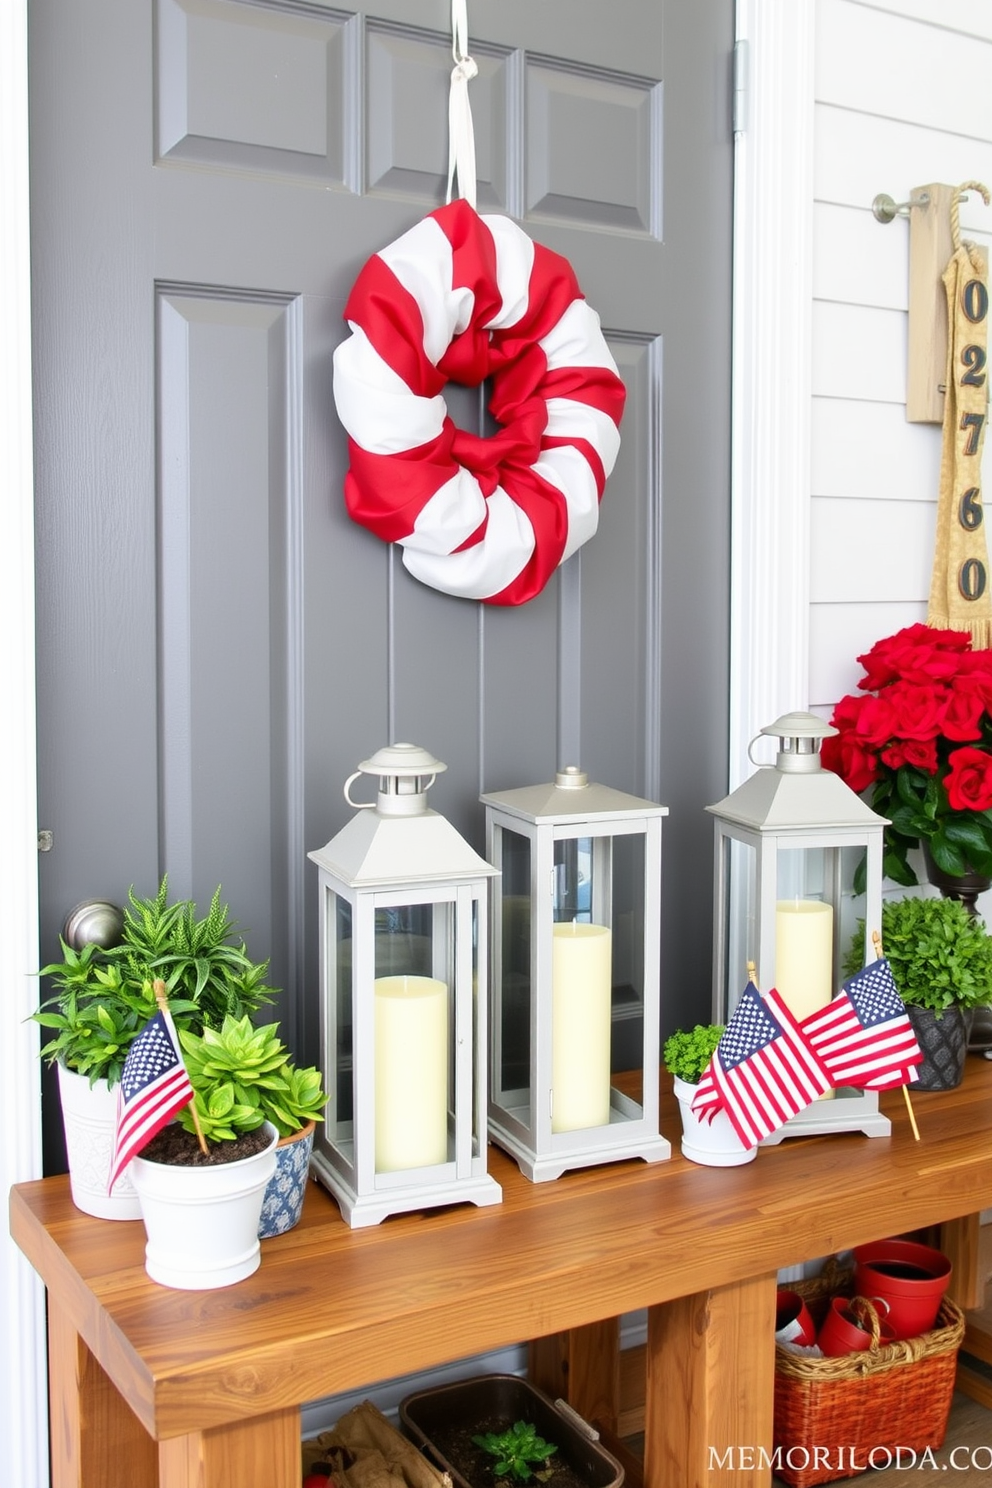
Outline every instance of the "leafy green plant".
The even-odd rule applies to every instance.
[[[226,1015],[253,1015],[274,996],[266,981],[269,962],[252,962],[216,889],[206,916],[199,917],[191,899],[168,904],[168,880],[164,877],[155,896],[140,899],[131,887],[120,942],[110,948],[88,943],[78,952],[62,940],[62,961],[43,966],[40,975],[52,978],[57,994],[43,1002],[32,1018],[54,1034],[42,1048],[42,1055],[94,1080],[105,1077],[112,1087],[119,1079],[130,1043],[156,1010],[152,984],[158,977],[166,983],[171,1013],[177,1028],[201,1032],[206,1026],[219,1026]]]
[[[297,1069],[277,1032],[277,1022],[254,1028],[247,1014],[240,1019],[227,1015],[219,1029],[205,1028],[201,1036],[188,1030],[178,1030],[184,1060],[194,1091],[194,1103],[204,1137],[209,1141],[233,1140],[270,1120],[281,1136],[289,1136],[311,1121],[319,1119],[327,1099],[317,1068]],[[178,1118],[188,1131],[196,1130],[192,1114],[184,1107]]]
[[[551,1476],[549,1460],[557,1450],[555,1444],[545,1441],[538,1433],[534,1424],[519,1420],[502,1432],[492,1432],[472,1436],[473,1443],[494,1457],[493,1472],[496,1477],[509,1477],[523,1483],[535,1476],[542,1481]],[[544,1464],[546,1471],[533,1472],[531,1464]]]
[[[676,1030],[664,1043],[662,1055],[664,1066],[673,1076],[689,1084],[698,1084],[724,1031],[724,1025],[705,1025],[699,1024],[688,1030]]]
[[[939,1016],[949,1007],[956,1006],[966,1010],[992,1001],[992,942],[981,921],[972,916],[960,901],[946,898],[912,896],[883,902],[881,933],[883,949],[890,963],[896,987],[905,1003],[931,1009]],[[866,925],[861,921],[845,958],[844,975],[849,976],[861,969]]]

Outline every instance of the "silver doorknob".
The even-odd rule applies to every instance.
[[[109,901],[101,899],[89,899],[75,906],[67,915],[62,928],[62,938],[73,950],[80,951],[85,944],[94,943],[106,948],[118,944],[121,938],[124,921],[123,910]]]

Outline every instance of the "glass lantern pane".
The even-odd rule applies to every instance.
[[[485,1124],[486,1115],[481,1094],[485,1072],[484,1068],[485,1050],[481,1049],[479,1040],[473,1036],[471,1043],[471,1087],[472,1091],[471,1120],[472,1154],[477,1157],[484,1149],[488,1134]],[[478,900],[473,899],[471,907],[471,954],[472,1022],[473,1031],[479,1027],[479,995],[485,996],[485,977],[480,990],[479,959],[479,922],[480,908]],[[451,1104],[449,1112],[449,1127],[453,1132],[455,1116],[455,1090],[454,1067],[456,1052],[453,1046],[451,1058]],[[483,1124],[480,1132],[480,1119]]]
[[[498,1105],[509,1111],[517,1110],[525,1121],[529,1118],[521,1110],[530,1104],[530,1081],[532,984],[531,844],[529,839],[504,827],[501,833],[501,873],[497,922],[496,981],[499,991],[492,1032],[494,1043],[493,1096]]]
[[[719,857],[714,929],[715,936],[713,1022],[726,1022],[735,1008],[747,981],[749,965],[753,964],[760,987],[762,972],[760,948],[757,872],[757,853],[752,845],[722,835],[717,838]]]
[[[839,986],[838,971],[835,960],[835,947],[839,934],[834,905],[838,899],[839,849],[819,847],[778,848],[775,914],[775,986],[791,1010],[799,1019],[826,1006]]]
[[[432,904],[405,904],[377,909],[375,913],[375,973],[377,977],[397,975],[420,976],[431,976],[433,963]]]
[[[608,1125],[612,1118],[611,1073],[625,1068],[643,1069],[645,972],[644,963],[644,835],[620,833],[617,837],[596,836],[560,839],[554,847],[555,880],[552,982],[552,1132],[557,1133]]]
[[[449,1108],[451,999],[453,983],[453,905],[442,903],[392,906],[375,910],[375,1170],[381,1174],[446,1162],[449,1150],[448,1113]]]
[[[645,838],[640,834],[615,838],[613,845],[613,918],[611,1070],[641,1070],[644,1061],[645,957]]]
[[[554,877],[553,918],[556,923],[564,922],[591,923],[593,856],[591,838],[567,838],[554,842]]]
[[[334,1072],[330,1079],[331,1101],[328,1117],[328,1136],[339,1147],[351,1140],[354,1109],[353,1100],[352,937],[352,905],[347,901],[329,891],[330,900],[328,922],[336,928],[333,949],[333,979],[334,995],[328,1012],[330,1024],[325,1033],[328,1044],[325,1056],[325,1068]]]

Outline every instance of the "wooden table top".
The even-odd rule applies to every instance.
[[[663,1074],[662,1131],[673,1140],[673,1159],[653,1166],[635,1160],[568,1173],[554,1182],[532,1185],[503,1153],[491,1147],[490,1171],[503,1188],[504,1203],[490,1208],[462,1206],[391,1217],[375,1228],[350,1230],[332,1198],[312,1182],[301,1222],[289,1233],[262,1243],[262,1265],[252,1277],[230,1288],[206,1292],[171,1291],[148,1280],[143,1267],[144,1225],[94,1219],[74,1209],[66,1176],[15,1185],[10,1194],[10,1231],[68,1318],[152,1436],[162,1439],[271,1411],[752,1277],[882,1236],[963,1216],[992,1205],[992,1064],[973,1056],[958,1091],[913,1096],[922,1140],[914,1142],[899,1091],[882,1097],[894,1127],[890,1137],[869,1139],[857,1133],[789,1139],[739,1168],[696,1167],[678,1155],[678,1118]]]

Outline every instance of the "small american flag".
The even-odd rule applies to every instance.
[[[889,961],[882,956],[851,978],[827,1007],[806,1017],[801,1025],[803,1033],[827,1068],[835,1087],[844,1086],[881,1090],[909,1084],[919,1078],[915,1067],[924,1057],[893,979]]]
[[[830,1088],[830,1074],[806,1042],[799,1024],[775,988],[762,997],[754,983],[749,981],[701,1080],[691,1108],[704,1119],[711,1119],[718,1109],[724,1109],[743,1145],[754,1146]]]
[[[115,1142],[108,1186],[108,1193],[132,1157],[142,1150],[156,1133],[172,1119],[173,1115],[191,1100],[194,1092],[180,1054],[174,1027],[168,1013],[158,1010],[133,1041],[125,1060],[118,1095]]]

